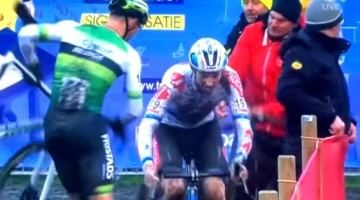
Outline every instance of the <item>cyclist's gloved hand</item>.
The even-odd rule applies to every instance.
[[[116,118],[112,120],[107,119],[110,126],[114,132],[116,134],[122,138],[124,140],[126,139],[125,128],[125,126],[129,124],[135,120],[137,118],[131,115],[130,115],[127,114],[120,118]]]
[[[110,120],[108,121],[109,125],[115,134],[121,137],[121,139],[125,140],[125,130],[123,121],[120,119],[113,119],[115,120]]]
[[[16,13],[22,21],[24,25],[35,24],[37,24],[37,22],[31,14],[29,9],[26,5],[26,4],[18,2],[15,6],[15,9],[14,9]]]
[[[35,76],[36,80],[35,82],[32,78],[31,78],[25,74],[24,75],[23,77],[26,82],[32,85],[37,85],[42,79],[43,78],[40,64],[39,62],[35,62],[35,63],[29,65],[28,68],[31,73]]]
[[[155,165],[154,167],[153,163],[147,163],[149,164],[145,164],[143,168],[144,172],[144,181],[147,186],[151,188],[154,187],[159,183],[159,179],[157,175],[157,171]]]
[[[245,162],[245,157],[241,155],[237,156],[236,156],[232,163],[230,171],[231,171],[231,176],[233,180],[236,184],[240,184],[248,178],[248,172],[244,164]]]

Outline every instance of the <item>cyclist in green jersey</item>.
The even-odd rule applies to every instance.
[[[46,41],[61,41],[60,49],[56,61],[50,105],[44,118],[45,142],[49,152],[54,161],[60,180],[72,199],[89,199],[108,200],[112,199],[115,166],[107,130],[108,121],[101,114],[102,105],[105,95],[117,77],[125,74],[129,106],[118,105],[128,109],[125,116],[110,123],[115,132],[121,130],[122,124],[131,121],[140,115],[143,109],[142,100],[142,90],[140,82],[141,66],[141,60],[139,54],[127,42],[146,22],[148,18],[148,5],[142,0],[112,0],[109,5],[110,15],[108,21],[103,26],[81,25],[70,21],[65,21],[55,24],[27,25],[19,31],[19,45],[26,62],[30,69],[40,81],[42,77],[39,60],[36,54],[36,43]]]

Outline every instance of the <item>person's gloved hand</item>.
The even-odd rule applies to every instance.
[[[243,155],[242,157],[241,155],[236,157],[235,158],[232,163],[230,170],[231,174],[231,178],[233,179],[234,183],[239,184],[240,184],[248,178],[248,172],[244,164],[245,163],[245,159]]]
[[[143,167],[144,169],[144,181],[147,186],[151,188],[155,186],[159,183],[159,179],[157,175],[157,171],[155,166],[151,163],[152,164],[147,164]]]
[[[36,81],[34,80],[30,77],[25,74],[23,76],[24,80],[29,84],[33,85],[37,85],[43,78],[43,77],[40,64],[41,63],[37,62],[28,66],[29,71],[33,74],[36,79]]]
[[[225,101],[221,101],[220,104],[219,102],[215,109],[215,112],[220,119],[226,118],[228,114],[227,111],[227,105]]]
[[[121,137],[121,139],[125,140],[125,130],[123,121],[120,119],[115,119],[113,120],[108,120],[108,123],[111,128],[115,134]]]
[[[32,15],[29,9],[26,5],[26,4],[18,2],[15,6],[15,9],[14,9],[16,13],[22,21],[24,25],[35,24],[37,24],[37,22]]]

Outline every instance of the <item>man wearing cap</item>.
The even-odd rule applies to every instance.
[[[254,134],[253,149],[246,164],[249,171],[248,187],[256,195],[256,190],[277,189],[277,157],[282,153],[282,144],[285,133],[285,112],[283,106],[276,99],[276,92],[277,81],[282,69],[282,61],[278,54],[283,40],[286,37],[297,28],[302,7],[299,0],[275,0],[269,15],[268,22],[260,21],[250,25],[246,28],[237,43],[232,54],[229,59],[229,65],[239,73],[244,89],[245,99],[250,108]]]
[[[356,136],[356,122],[350,113],[350,106],[347,85],[344,75],[338,61],[341,54],[346,52],[350,46],[350,42],[344,39],[338,37],[343,18],[341,6],[334,0],[312,0],[306,11],[306,25],[304,29],[294,34],[285,41],[280,51],[283,59],[283,70],[280,78],[278,82],[277,95],[278,99],[284,106],[286,110],[287,120],[287,134],[284,144],[284,154],[296,155],[297,173],[297,178],[299,178],[301,171],[301,115],[316,115],[317,119],[318,137],[326,137],[336,134],[346,134],[350,136],[349,141],[354,143]]]
[[[267,13],[272,6],[273,2],[273,0],[241,0],[241,3],[243,7],[244,12],[240,15],[239,21],[237,23],[232,29],[227,38],[226,44],[224,45],[229,55],[231,54],[233,49],[236,44],[236,43],[246,26],[250,24],[268,17]]]

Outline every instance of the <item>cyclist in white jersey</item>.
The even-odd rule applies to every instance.
[[[246,102],[243,97],[241,82],[236,72],[227,65],[228,58],[224,47],[216,40],[209,38],[202,38],[192,45],[189,55],[189,63],[178,64],[167,70],[163,77],[161,85],[149,104],[144,117],[140,124],[137,139],[138,149],[145,174],[145,184],[151,187],[158,181],[157,174],[157,169],[171,169],[177,171],[182,171],[182,158],[191,153],[196,163],[197,169],[201,172],[206,172],[212,169],[228,170],[228,165],[223,150],[223,145],[219,123],[214,113],[214,109],[220,102],[225,101],[230,105],[239,140],[232,166],[238,165],[242,166],[251,148],[252,142],[252,135]],[[225,200],[225,186],[220,178],[212,177],[203,181],[205,194],[209,199],[218,200]],[[163,183],[166,199],[183,199],[185,188],[183,180],[165,179]],[[234,181],[239,181],[238,176],[233,174]]]
[[[139,54],[127,42],[146,22],[148,18],[148,5],[142,0],[112,0],[109,5],[110,14],[109,19],[103,26],[81,25],[67,21],[54,24],[27,25],[19,31],[19,46],[31,71],[32,71],[40,81],[42,77],[39,61],[36,52],[36,43],[46,41],[56,41],[61,43],[59,52],[56,61],[50,105],[44,119],[45,141],[48,150],[54,161],[60,180],[72,199],[97,199],[108,200],[112,199],[114,175],[115,166],[107,129],[108,122],[101,114],[102,105],[105,95],[117,77],[125,74],[128,99],[127,113],[120,119],[114,120],[109,124],[115,132],[122,132],[122,124],[133,120],[141,114],[143,109],[142,100],[142,90],[140,82],[141,62]]]

